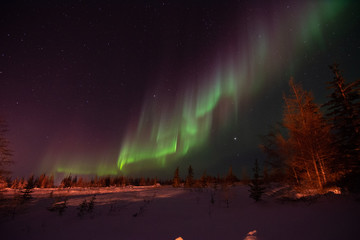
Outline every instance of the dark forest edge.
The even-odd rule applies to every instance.
[[[189,166],[186,178],[181,180],[179,173],[179,168],[175,169],[173,179],[142,178],[135,178],[123,176],[112,176],[94,177],[90,179],[71,175],[64,177],[59,185],[55,187],[53,175],[49,176],[43,173],[40,177],[31,176],[27,179],[12,178],[6,175],[5,166],[9,165],[12,153],[8,147],[8,141],[5,137],[6,128],[2,120],[0,140],[2,148],[0,170],[1,187],[17,189],[38,188],[106,187],[147,186],[172,185],[173,187],[200,188],[245,184],[250,186],[250,196],[258,201],[264,191],[264,186],[268,186],[274,183],[288,186],[292,191],[301,192],[312,191],[318,194],[326,193],[328,189],[336,187],[341,189],[341,193],[360,192],[360,79],[347,84],[338,65],[333,64],[330,68],[334,75],[334,79],[328,83],[327,88],[333,92],[329,95],[329,101],[321,105],[315,103],[313,95],[310,91],[304,90],[300,84],[296,84],[292,78],[289,83],[291,92],[288,96],[284,95],[283,117],[282,122],[277,124],[268,134],[263,137],[260,147],[267,157],[260,168],[256,159],[253,171],[253,177],[249,178],[246,174],[240,179],[235,176],[230,166],[227,176],[208,176],[205,170],[200,179],[195,179],[193,167]]]

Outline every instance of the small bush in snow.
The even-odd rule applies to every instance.
[[[84,216],[87,213],[91,213],[93,211],[95,203],[96,196],[95,194],[89,202],[88,203],[86,199],[79,205],[78,210],[79,210],[78,215],[80,217]]]
[[[58,212],[58,213],[61,217],[62,215],[65,211],[67,207],[67,200],[68,200],[67,198],[61,199],[62,198],[57,198],[53,204],[52,205],[52,206],[47,209],[50,211]]]

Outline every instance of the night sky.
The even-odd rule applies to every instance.
[[[317,103],[324,103],[328,94],[325,83],[334,77],[327,66],[335,62],[339,63],[346,79],[351,82],[360,77],[360,8],[356,1],[94,1],[9,1],[0,5],[0,115],[8,124],[8,135],[14,155],[14,163],[11,167],[14,176],[28,176],[33,173],[119,175],[170,177],[178,165],[183,173],[189,164],[193,166],[196,177],[206,170],[208,174],[225,175],[230,165],[237,176],[250,167],[255,158],[265,160],[258,147],[261,142],[259,136],[267,133],[270,126],[282,119],[282,94],[288,92],[288,81],[292,75],[305,89],[313,91]]]

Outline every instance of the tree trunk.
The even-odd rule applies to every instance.
[[[314,168],[315,170],[315,172],[317,176],[319,188],[322,189],[323,187],[320,176],[317,165],[316,160],[314,157],[315,156],[312,156]]]
[[[317,157],[319,160],[319,164],[320,168],[323,178],[325,184],[327,183],[326,174],[324,168],[324,163],[322,159],[323,158],[320,158],[318,153],[317,152]]]

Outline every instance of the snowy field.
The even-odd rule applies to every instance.
[[[271,239],[360,239],[360,201],[353,196],[345,196],[330,194],[319,198],[315,201],[282,201],[266,195],[264,201],[256,203],[248,197],[248,186],[242,186],[230,187],[226,189],[193,189],[173,188],[169,185],[160,187],[102,188],[80,189],[35,189],[32,194],[33,199],[23,203],[19,200],[20,194],[18,190],[6,189],[2,194],[0,213],[0,223],[1,239],[104,239],[166,239],[173,240],[180,237],[185,240],[200,239],[256,239],[260,240]],[[60,216],[60,209],[64,210]],[[64,204],[66,199],[66,209]]]

